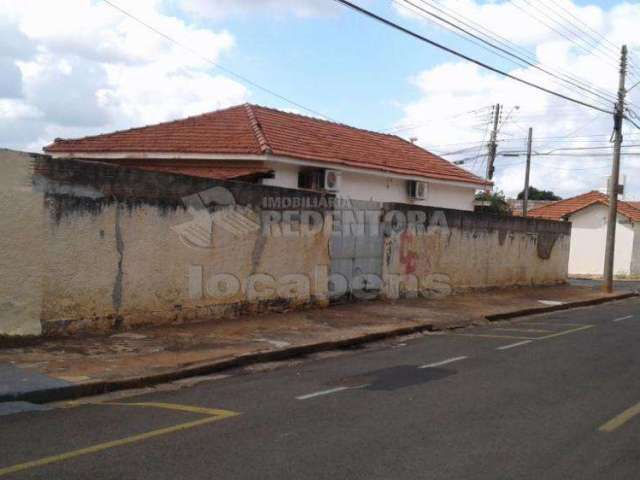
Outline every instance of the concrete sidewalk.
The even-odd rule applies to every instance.
[[[136,388],[255,363],[282,359],[319,351],[342,348],[403,334],[458,328],[521,315],[593,304],[633,295],[629,293],[607,295],[587,287],[562,286],[503,289],[454,295],[439,299],[415,299],[392,302],[371,302],[336,306],[326,309],[299,311],[159,328],[149,328],[102,337],[84,337],[36,340],[30,345],[0,347],[0,401],[26,400],[41,403],[129,388]]]

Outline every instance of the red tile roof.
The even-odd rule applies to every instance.
[[[555,220],[562,220],[573,214],[590,206],[596,204],[608,205],[608,196],[598,191],[592,191],[581,195],[567,199],[558,201],[547,205],[530,210],[528,216],[535,218],[541,218]],[[640,209],[632,205],[630,202],[618,201],[618,213],[628,218],[633,221],[640,221]]]
[[[106,134],[69,140],[58,139],[43,149],[49,153],[96,154],[145,152],[150,153],[213,154],[269,154],[327,163],[472,184],[480,186],[488,185],[486,181],[419,147],[397,136],[358,129],[345,125],[259,106],[246,104],[179,120]]]

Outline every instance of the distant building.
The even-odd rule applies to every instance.
[[[608,209],[608,196],[598,191],[593,191],[575,197],[547,204],[529,211],[529,217],[565,221],[570,221],[572,225],[569,275],[603,275]],[[628,202],[619,200],[616,235],[614,275],[640,275],[640,202]]]
[[[344,198],[385,202],[409,203],[472,211],[475,192],[491,184],[483,179],[397,136],[358,129],[345,125],[255,105],[245,104],[179,120],[79,139],[58,140],[43,149],[54,157],[105,162],[148,170],[254,183],[290,188],[330,192]]]
[[[507,201],[512,212],[513,216],[522,216],[523,212],[523,200],[519,199],[508,199]],[[538,208],[555,202],[552,200],[528,200],[528,210],[530,211],[536,208]]]

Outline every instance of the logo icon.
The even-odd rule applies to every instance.
[[[213,236],[214,226],[218,226],[236,237],[241,237],[260,229],[256,213],[248,207],[237,205],[234,196],[228,189],[218,186],[187,196],[182,199],[188,213],[192,216],[192,220],[171,227],[185,245],[191,248],[206,249],[213,247]]]

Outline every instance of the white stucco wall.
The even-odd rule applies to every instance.
[[[41,334],[42,272],[46,263],[47,247],[46,206],[42,195],[32,185],[31,157],[25,153],[0,149],[0,273],[3,277],[0,281],[0,334],[17,335],[36,335]]]
[[[362,173],[348,172],[343,172],[341,186],[338,196],[349,199],[384,202],[401,203],[414,203],[418,205],[439,207],[470,211],[474,210],[474,199],[476,190],[473,186],[467,187],[429,182],[428,194],[426,200],[412,201],[407,194],[406,180]],[[263,184],[287,188],[297,188],[299,166],[274,162],[268,166],[275,171],[275,178],[263,180]]]
[[[569,219],[572,223],[571,246],[569,265],[569,274],[574,275],[602,275],[604,268],[604,259],[606,240],[606,229],[607,207],[603,205],[595,205],[573,214]],[[633,249],[634,235],[634,229],[624,216],[618,216],[618,223],[616,231],[616,240],[614,270],[614,274],[621,275],[629,275]]]
[[[298,176],[299,168],[297,165],[293,165],[280,163],[267,163],[266,165],[274,171],[275,175],[273,179],[264,179],[261,184],[286,188],[298,188]]]

